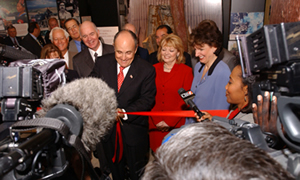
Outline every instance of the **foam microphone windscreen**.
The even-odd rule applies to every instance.
[[[100,141],[103,136],[105,136],[114,123],[117,115],[116,108],[117,110],[117,102],[114,90],[109,87],[105,82],[98,78],[89,78],[83,78],[75,80],[57,89],[47,98],[42,100],[42,109],[36,113],[39,115],[37,116],[44,117],[49,110],[58,104],[68,104],[74,106],[80,112],[83,119],[83,130],[82,134],[81,139],[87,151],[96,151],[96,144]]]

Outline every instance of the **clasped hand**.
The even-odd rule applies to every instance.
[[[166,121],[162,121],[157,124],[156,125],[157,129],[164,132],[166,131],[170,131],[169,130],[170,127],[164,122]]]

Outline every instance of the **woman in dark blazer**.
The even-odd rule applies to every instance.
[[[155,80],[157,89],[157,93],[155,99],[156,103],[152,111],[167,111],[182,110],[186,108],[186,106],[184,102],[178,93],[178,91],[181,87],[187,90],[191,87],[191,84],[193,79],[192,68],[191,68],[184,64],[185,60],[183,53],[184,52],[182,42],[180,38],[174,34],[170,34],[163,39],[159,47],[158,54],[158,59],[160,63],[155,64],[154,66],[156,70],[156,78]],[[185,118],[175,117],[161,117],[153,116],[149,118],[149,124],[150,146],[154,153],[161,144],[163,137],[168,134],[168,132],[174,128],[178,128],[185,123]]]

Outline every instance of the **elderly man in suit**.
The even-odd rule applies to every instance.
[[[41,50],[43,46],[43,44],[45,44],[42,39],[38,39],[38,38],[40,35],[40,28],[37,22],[30,22],[28,26],[28,33],[23,39],[21,43],[21,47],[22,46],[29,51],[34,54],[38,57],[40,57]]]
[[[19,37],[16,37],[17,34],[16,29],[13,25],[11,25],[7,27],[7,35],[8,33],[7,37],[4,38],[4,43],[9,46],[20,46],[21,40],[23,40]]]
[[[137,55],[138,55],[143,59],[147,60],[147,62],[149,58],[149,54],[148,50],[139,46],[138,47],[136,54]],[[134,25],[129,23],[128,23],[124,25],[122,29],[126,29],[131,31],[135,33],[136,35],[137,36],[138,36],[137,31]]]
[[[73,69],[73,64],[72,59],[75,55],[75,53],[71,52],[68,51],[69,39],[69,34],[63,29],[59,27],[56,27],[52,29],[49,35],[51,42],[59,48],[62,53],[62,54],[64,57],[64,59],[66,62],[68,69]]]
[[[76,54],[80,52],[86,47],[82,41],[80,35],[80,24],[77,19],[73,18],[68,18],[64,23],[64,25],[70,36],[71,36],[72,40],[70,40],[69,45],[69,51],[72,52],[76,53]]]
[[[92,72],[95,62],[96,58],[105,54],[113,53],[115,48],[111,45],[104,44],[104,43],[100,41],[100,33],[98,29],[96,28],[95,24],[89,21],[84,21],[80,27],[80,32],[81,38],[86,46],[88,47],[83,50],[75,56],[74,55],[73,62],[74,70],[76,70],[80,78],[81,77],[86,77]]]
[[[107,136],[103,139],[102,143],[109,166],[112,173],[113,179],[126,179],[127,168],[129,168],[129,173],[130,179],[135,180],[139,179],[143,173],[143,170],[148,160],[149,149],[148,124],[148,118],[145,116],[129,115],[125,115],[121,112],[150,111],[154,104],[156,91],[155,78],[155,70],[153,66],[139,57],[135,55],[138,46],[137,43],[137,37],[132,31],[122,30],[115,35],[114,42],[115,54],[108,54],[98,58],[91,74],[91,76],[98,77],[104,80],[110,87],[114,89],[117,97],[118,107],[118,120]]]

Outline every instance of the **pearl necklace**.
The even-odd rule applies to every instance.
[[[173,68],[167,68],[164,64],[164,68],[167,70],[171,70]]]

